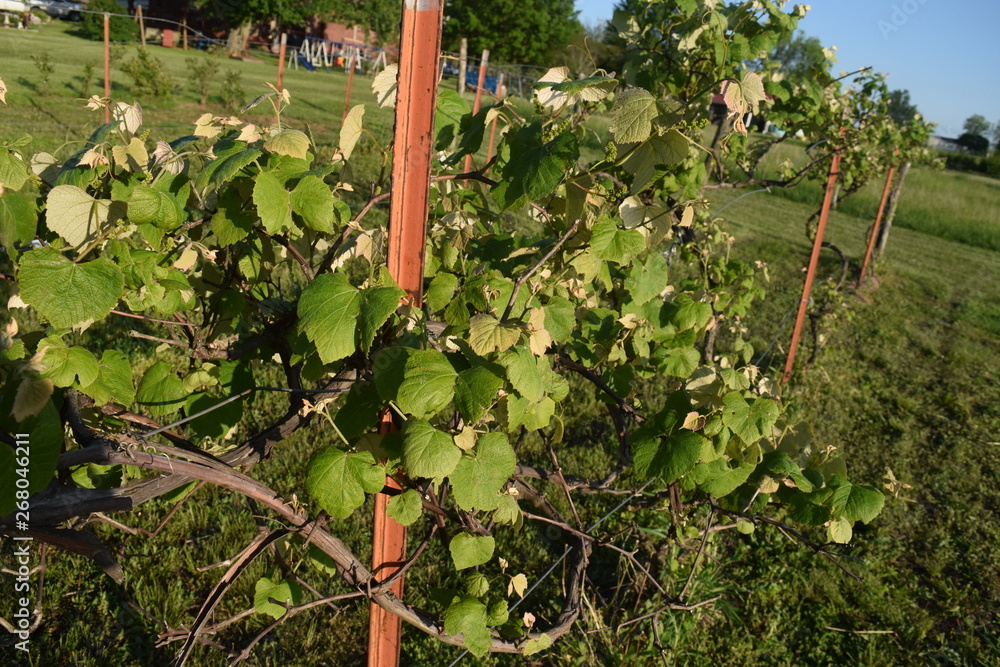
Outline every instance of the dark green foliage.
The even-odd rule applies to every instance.
[[[462,38],[467,38],[470,57],[489,48],[491,61],[510,63],[542,65],[551,51],[564,48],[582,28],[577,16],[573,0],[494,0],[487,5],[471,0],[456,0],[446,5],[442,49],[457,52]]]
[[[904,123],[912,121],[918,113],[916,106],[911,103],[909,91],[897,89],[890,92],[890,98],[889,115],[898,123]]]
[[[771,59],[781,63],[783,71],[793,80],[800,80],[818,68],[824,70],[829,66],[823,51],[823,46],[818,38],[806,36],[799,30],[794,35],[778,44],[770,55]]]
[[[242,80],[238,71],[234,69],[227,69],[224,74],[221,93],[222,102],[225,108],[231,111],[236,112],[248,101],[246,92],[242,85]]]
[[[138,25],[133,19],[123,16],[111,16],[109,24],[109,40],[113,42],[126,42],[138,40],[139,35]],[[81,29],[84,35],[89,39],[101,41],[104,37],[103,14],[84,13],[81,25]],[[125,14],[126,10],[114,0],[91,0],[87,6],[88,12],[107,12],[111,14]]]
[[[971,132],[966,132],[957,139],[957,143],[965,147],[976,155],[984,155],[989,147],[989,143],[988,139],[980,134],[976,134]]]

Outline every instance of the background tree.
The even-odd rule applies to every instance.
[[[788,39],[778,44],[770,55],[770,59],[780,63],[782,72],[794,80],[800,80],[807,76],[817,67],[828,69],[828,61],[822,44],[818,38],[805,36],[803,32],[797,31]]]
[[[990,143],[986,136],[991,130],[991,126],[984,116],[976,114],[966,119],[963,127],[965,131],[956,142],[965,147],[971,152],[976,154],[983,155],[988,151]]]
[[[913,121],[918,112],[917,107],[911,103],[909,91],[904,89],[897,89],[890,92],[889,97],[890,101],[889,114],[891,118],[901,125]]]
[[[1000,120],[992,127],[992,137],[994,149],[995,151],[1000,145]]]
[[[361,25],[374,32],[380,45],[393,44],[398,40],[398,34],[401,17],[401,3],[397,0],[334,0],[332,10],[332,18],[348,25]]]
[[[966,133],[974,135],[985,136],[990,130],[991,126],[985,117],[979,114],[975,114],[965,120],[963,127]]]
[[[109,39],[115,42],[138,40],[138,26],[133,20],[120,16],[111,16],[109,23]],[[85,13],[81,23],[82,31],[90,40],[103,40],[103,15],[95,13]],[[108,12],[114,14],[124,13],[124,8],[113,0],[92,0],[86,8],[93,12]]]
[[[487,4],[466,0],[455,0],[446,5],[443,29],[443,50],[458,51],[462,37],[468,38],[469,53],[477,53],[489,48],[491,60],[511,63],[545,65],[550,54],[566,46],[583,28],[577,17],[578,13],[574,8],[574,0],[494,0]]]
[[[597,68],[610,72],[621,71],[624,55],[623,45],[610,42],[607,38],[610,33],[605,28],[605,24],[590,24],[582,26],[580,31],[571,40],[566,48],[551,55],[551,61],[553,65],[570,67],[571,71],[588,75]]]
[[[197,7],[221,19],[229,27],[228,48],[230,53],[240,53],[243,49],[243,45],[256,23],[275,21],[279,33],[283,26],[305,26],[314,15],[323,18],[329,18],[336,0],[242,0],[238,2],[231,0],[199,0]]]

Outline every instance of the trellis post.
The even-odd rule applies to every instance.
[[[841,157],[841,150],[839,147],[833,156],[814,242],[811,256],[807,271],[801,299],[799,305],[783,376],[781,382],[788,382],[792,374],[797,349],[806,314],[820,254],[822,248],[825,229],[838,180]]]
[[[434,123],[443,12],[443,0],[404,0],[401,29],[397,102],[396,106],[388,248],[388,268],[395,281],[406,292],[405,301],[416,307],[421,305]],[[399,569],[406,560],[406,528],[387,516],[388,495],[376,494],[375,501],[373,548],[373,572],[383,581]],[[372,603],[370,612],[368,664],[372,667],[398,666],[400,653],[401,619]],[[399,577],[390,589],[395,596],[403,596],[403,577]],[[382,430],[393,428],[388,413],[382,415]],[[388,476],[385,483],[391,487],[397,484]]]
[[[865,255],[860,272],[858,277],[856,286],[860,287],[865,276],[875,245],[876,241],[880,234],[880,225],[895,173],[895,167],[890,167],[886,178],[884,188],[875,220],[871,232]]]
[[[109,34],[110,30],[109,26],[110,16],[106,11],[103,16],[104,76],[104,96],[109,99],[111,95],[110,64],[109,41]],[[110,107],[106,105],[104,111],[104,120],[105,124],[110,123]]]

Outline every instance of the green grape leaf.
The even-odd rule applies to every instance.
[[[88,321],[102,320],[117,304],[124,288],[124,279],[121,269],[111,261],[103,257],[84,263],[75,263],[64,257],[51,246],[30,251],[22,256],[18,273],[21,298],[35,309],[56,328],[69,328]]]
[[[516,464],[516,456],[505,435],[494,432],[482,435],[478,440],[473,454],[463,456],[450,476],[455,500],[461,509],[468,510],[491,511],[497,508],[503,486],[514,472]]]
[[[641,436],[637,433],[633,446],[633,455],[636,471],[641,475],[649,477],[660,477],[665,483],[670,483],[690,471],[698,462],[705,438],[698,433],[687,431],[674,431],[668,435],[660,437]]]
[[[361,293],[351,285],[342,273],[320,275],[303,290],[298,305],[299,327],[315,345],[323,363],[328,364],[348,356],[355,351],[355,333],[361,306]]]
[[[709,463],[701,463],[696,466],[692,473],[693,478],[699,487],[706,493],[716,498],[722,498],[728,495],[745,482],[756,467],[754,464],[745,463],[731,469],[725,458],[719,458]]]
[[[333,447],[326,447],[316,452],[309,461],[306,486],[309,494],[331,516],[337,519],[346,519],[359,507],[364,504],[366,493],[377,493],[383,489],[386,474],[383,466],[377,464],[371,452],[356,452],[348,453]]]
[[[334,221],[334,198],[330,189],[319,177],[310,174],[302,177],[290,195],[290,203],[292,212],[300,216],[305,226],[309,229],[323,233],[332,233]]]
[[[404,379],[397,392],[397,403],[402,411],[420,418],[433,416],[447,406],[451,401],[454,395],[457,373],[444,354],[435,350],[416,350],[409,355],[404,370]]]
[[[127,214],[130,221],[135,224],[150,224],[162,229],[168,230],[176,227],[183,221],[184,213],[180,203],[173,197],[168,194],[154,188],[142,185],[137,185],[132,192],[127,204]]]
[[[272,134],[263,144],[264,149],[270,152],[302,159],[306,159],[308,155],[308,151],[310,144],[308,136],[303,132],[299,130],[291,129],[286,128]]]
[[[492,189],[493,195],[502,210],[516,208],[552,193],[565,177],[568,169],[579,157],[577,138],[570,132],[563,132],[549,142],[543,142],[541,122],[535,122],[520,129],[506,139],[509,147],[509,157],[502,167],[500,183]]]
[[[712,308],[710,304],[695,300],[689,295],[680,293],[671,303],[673,310],[670,316],[670,321],[681,331],[689,329],[695,329],[699,330],[705,327],[712,318]]]
[[[361,302],[358,326],[362,349],[366,354],[370,351],[372,343],[377,332],[397,309],[405,292],[396,285],[380,287],[370,287],[361,291]]]
[[[576,308],[566,297],[551,297],[548,302],[543,308],[545,312],[545,327],[554,342],[564,342],[569,339],[576,325]]]
[[[688,378],[698,366],[701,358],[701,354],[695,347],[679,347],[666,350],[664,356],[659,362],[658,368],[665,374],[674,377],[683,378]]]
[[[173,368],[170,363],[161,361],[156,363],[146,371],[138,386],[135,399],[138,404],[144,406],[151,415],[158,416],[169,414],[177,410],[184,404],[186,395],[181,378],[173,373]]]
[[[516,343],[520,337],[522,330],[519,324],[514,322],[501,322],[491,314],[484,313],[473,316],[469,321],[469,343],[475,353],[484,356],[495,351],[502,352],[508,349]]]
[[[18,191],[31,177],[31,171],[28,165],[15,154],[6,147],[0,147],[0,190],[7,190]]]
[[[265,229],[272,234],[276,234],[293,226],[291,196],[284,188],[281,182],[272,174],[268,172],[261,172],[256,177],[253,192],[253,201]]]
[[[778,406],[773,400],[765,398],[756,398],[749,402],[738,392],[730,392],[723,397],[723,409],[722,416],[724,424],[745,443],[752,444],[764,437],[769,436],[772,428],[780,413]]]
[[[485,367],[480,366],[465,370],[458,374],[455,386],[455,404],[466,423],[474,424],[484,417],[487,412],[498,399],[498,392],[504,387],[504,381]]]
[[[38,211],[33,201],[24,195],[9,190],[0,195],[0,244],[12,253],[16,243],[26,243],[35,237],[37,229]]]
[[[832,542],[840,544],[849,544],[853,536],[853,530],[851,521],[843,517],[841,517],[831,521],[828,527],[828,539]]]
[[[543,633],[537,638],[530,638],[526,641],[522,651],[522,655],[527,656],[538,653],[550,647],[552,642],[551,638],[547,634]]]
[[[424,301],[431,313],[439,311],[446,307],[452,300],[459,283],[458,277],[453,274],[447,273],[438,273],[431,281],[424,295]]]
[[[15,415],[14,410],[17,394],[21,391],[20,382],[7,382],[0,390],[0,429],[9,434],[27,434],[29,466],[15,465],[15,450],[7,445],[0,447],[0,514],[6,516],[15,509],[15,493],[19,488],[17,468],[27,468],[28,493],[33,494],[45,488],[52,479],[64,446],[63,422],[51,399],[46,401],[34,415]]]
[[[630,293],[635,304],[642,305],[657,297],[663,291],[667,284],[668,267],[664,258],[660,253],[651,253],[642,264],[636,262],[631,269],[625,281],[625,287]]]
[[[645,141],[650,136],[652,129],[652,122],[658,114],[655,98],[647,91],[641,88],[628,88],[620,93],[612,111],[612,121],[610,129],[615,141],[619,143],[633,143]]]
[[[299,604],[301,600],[301,588],[297,581],[287,579],[275,581],[263,576],[255,585],[254,604],[256,612],[270,616],[275,619],[281,618],[286,612],[286,608],[280,605],[269,601],[270,598],[279,601],[291,606]]]
[[[402,428],[403,448],[402,460],[410,476],[441,479],[452,473],[462,456],[461,450],[456,446],[452,437],[445,433],[434,428],[429,422],[419,419],[408,419]]]
[[[495,523],[503,525],[511,525],[518,526],[523,519],[520,509],[515,498],[507,494],[503,494],[498,498],[497,507],[493,512],[492,517]]]
[[[264,153],[256,147],[251,147],[220,155],[216,160],[208,163],[203,171],[198,176],[194,185],[201,189],[210,184],[217,187],[235,178],[245,168],[256,161]],[[236,147],[245,146],[245,142],[233,142]]]
[[[111,200],[96,199],[81,188],[73,185],[58,185],[50,191],[46,199],[46,226],[65,240],[73,247],[79,248],[96,239],[109,219]]]
[[[434,132],[435,142],[435,150],[441,151],[448,150],[457,135],[463,118],[472,112],[467,100],[452,89],[441,89],[437,95]]]
[[[598,258],[624,265],[629,263],[631,259],[645,250],[646,244],[645,239],[639,231],[634,229],[628,230],[619,229],[617,224],[613,221],[604,219],[595,223],[591,231],[591,246]]]
[[[541,373],[539,369],[537,360],[528,348],[522,346],[505,353],[500,359],[500,363],[506,368],[508,379],[519,394],[533,403],[541,401],[545,394],[544,386]]]
[[[256,220],[255,216],[246,211],[243,199],[238,190],[234,186],[223,190],[218,199],[218,207],[211,220],[211,229],[216,236],[220,245],[225,246],[231,245],[245,238],[251,231]]]
[[[63,387],[70,387],[76,379],[80,386],[85,386],[95,381],[99,374],[99,365],[95,356],[87,349],[80,347],[68,347],[60,337],[51,336],[39,342],[39,349],[43,354],[42,359],[45,369],[43,376],[51,379],[56,386]]]
[[[488,615],[487,607],[476,598],[466,595],[461,595],[450,604],[444,615],[444,630],[449,635],[456,636],[461,635],[465,646],[472,654],[478,657],[485,656],[488,652],[492,642],[489,630],[487,625]]]
[[[456,569],[460,570],[484,564],[492,558],[495,547],[495,539],[490,536],[480,536],[467,533],[459,533],[452,538],[449,548]]]
[[[885,499],[883,494],[872,487],[853,484],[838,477],[835,482],[831,482],[832,493],[827,502],[833,515],[843,517],[851,521],[861,521],[869,524],[882,510]]]
[[[624,162],[622,168],[633,175],[633,180],[630,192],[634,194],[644,190],[649,183],[655,178],[657,165],[667,165],[679,163],[685,159],[690,147],[689,141],[678,130],[672,129],[665,134],[652,136],[636,147]]]
[[[400,494],[392,497],[387,504],[387,515],[402,525],[409,526],[418,520],[422,514],[422,501],[419,492],[413,489],[408,489]]]

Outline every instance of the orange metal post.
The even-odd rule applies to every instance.
[[[483,50],[482,55],[472,114],[474,115],[479,112],[481,104],[481,99],[486,77],[488,64],[489,50]],[[472,162],[472,155],[466,155],[463,172],[467,173],[471,170]]]
[[[891,188],[892,181],[895,174],[895,167],[891,167],[887,176],[882,196],[875,221],[872,228],[871,234],[861,269],[857,282],[857,287],[861,286],[863,280],[872,255],[876,240],[879,235],[879,230],[884,210]]]
[[[388,244],[388,267],[392,276],[406,293],[406,300],[416,306],[421,305],[435,109],[443,13],[443,0],[404,0],[401,34]],[[373,550],[373,570],[382,581],[397,570],[406,559],[405,528],[386,516],[387,498],[380,493],[376,498]],[[398,665],[400,652],[401,619],[373,604],[370,612],[368,665],[375,667]],[[396,596],[402,596],[403,582],[401,577],[391,589]],[[390,428],[389,416],[383,414],[383,428]]]
[[[349,111],[350,100],[355,67],[355,59],[357,56],[357,52],[351,54],[350,58],[348,60],[348,78],[342,121],[346,118]]]
[[[110,66],[109,43],[109,14],[104,12],[103,19],[104,61],[104,94],[105,98],[110,98],[111,94]],[[106,106],[104,112],[104,121],[106,125],[110,121],[110,108]]]
[[[283,74],[285,65],[287,38],[286,33],[282,33],[280,38],[278,71],[277,76],[277,88],[280,92],[283,88]]]
[[[833,156],[815,239],[804,285],[784,371],[782,382],[787,382],[792,374],[797,348],[808,306],[811,291],[822,246],[825,229],[837,183],[841,155],[839,151]]]

